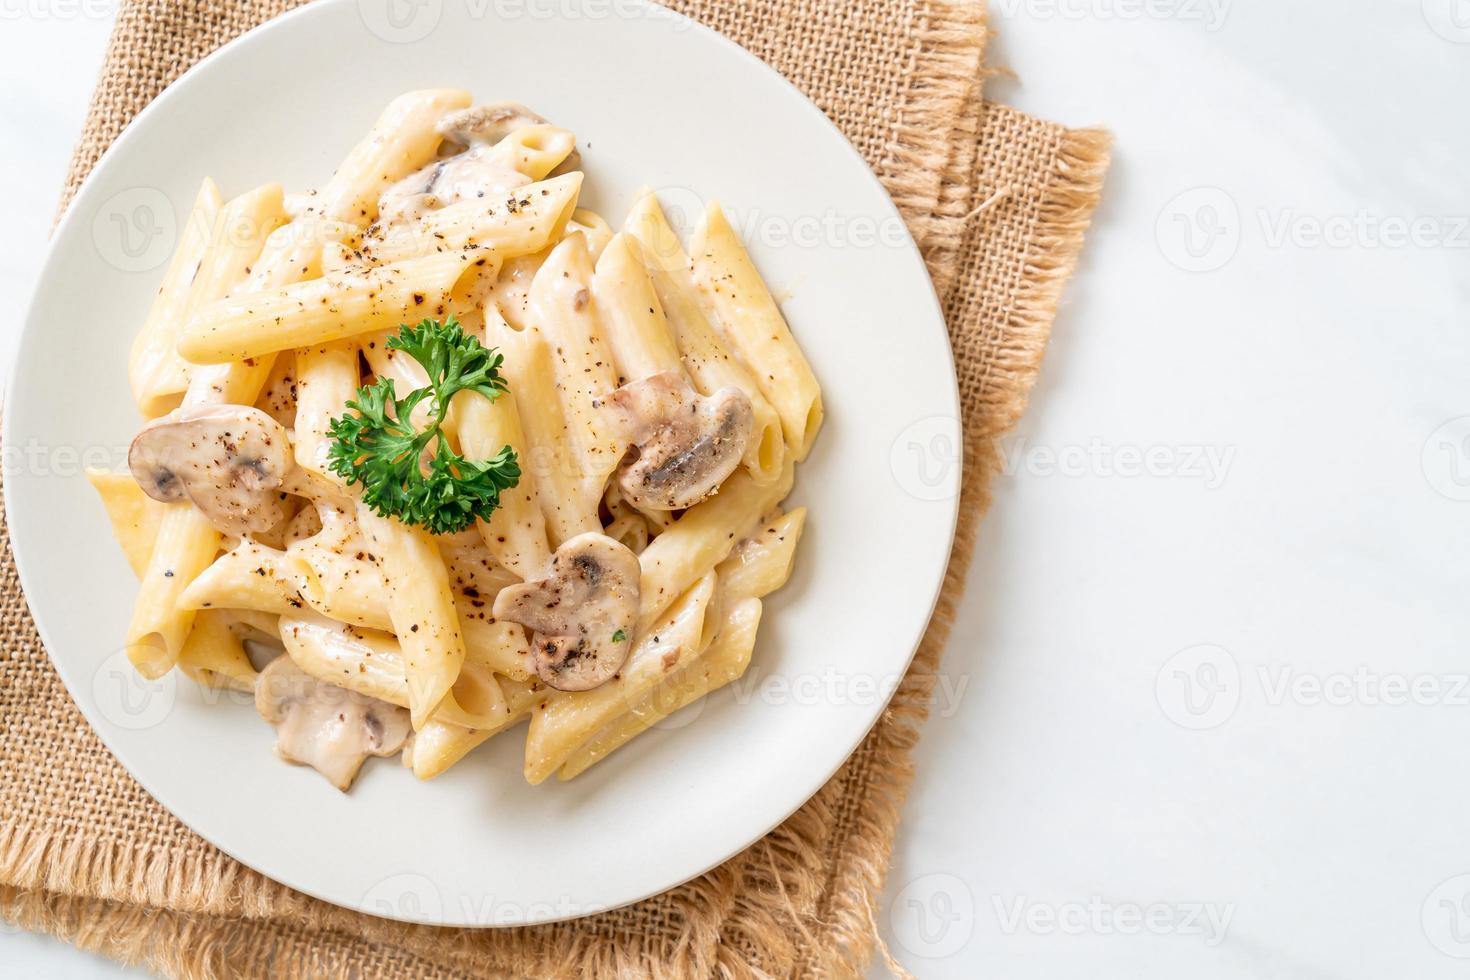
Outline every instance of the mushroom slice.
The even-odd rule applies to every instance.
[[[448,140],[464,146],[496,144],[515,130],[528,126],[548,124],[548,120],[524,106],[513,102],[499,102],[471,107],[446,114],[437,125],[438,132]]]
[[[632,444],[634,450],[620,468],[616,478],[625,497],[636,506],[645,510],[670,511],[688,508],[714,493],[740,463],[754,429],[753,409],[747,394],[735,387],[722,388],[707,397],[699,395],[678,372],[665,372],[625,385],[598,400],[598,407],[604,407],[615,429]]]
[[[287,762],[312,766],[341,791],[349,789],[367,756],[389,757],[401,750],[410,732],[409,713],[403,708],[320,681],[305,673],[283,654],[266,666],[257,679],[255,693],[257,712],[277,730],[276,753]]]
[[[379,200],[379,220],[369,231],[369,238],[380,236],[385,226],[416,221],[431,212],[464,201],[487,198],[498,199],[531,182],[531,178],[495,159],[490,145],[476,144],[458,153],[436,161],[390,186]]]
[[[262,410],[246,406],[224,405],[193,409],[179,409],[142,427],[129,448],[128,465],[133,477],[147,495],[162,502],[192,501],[223,533],[234,535],[266,531],[279,524],[286,516],[280,487],[293,463],[287,430]]]
[[[498,619],[519,623],[533,630],[532,647],[536,674],[551,687],[563,691],[585,691],[599,686],[617,673],[630,653],[639,607],[641,570],[637,557],[624,545],[600,533],[590,531],[567,540],[554,552],[547,575],[539,580],[506,586],[496,596],[492,614]]]

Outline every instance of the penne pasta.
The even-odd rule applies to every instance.
[[[596,401],[617,387],[616,371],[591,294],[593,269],[583,236],[575,233],[564,240],[547,258],[533,281],[529,300],[530,332],[542,334],[549,348],[564,427],[558,438],[569,449],[576,471],[569,489],[573,494],[569,507],[592,516],[581,521],[591,525],[608,478],[628,447],[614,435]]]
[[[205,180],[128,359],[129,387],[148,422],[128,450],[131,473],[87,472],[140,589],[125,636],[130,660],[149,679],[174,669],[210,688],[252,693],[257,714],[276,728],[276,753],[348,788],[367,757],[398,754],[419,780],[442,774],[493,735],[525,721],[524,778],[574,778],[677,709],[738,678],[751,662],[764,596],[788,582],[807,509],[781,507],[822,420],[820,389],[783,316],[718,206],[709,207],[687,253],[651,192],[639,193],[620,230],[581,202],[584,179],[574,134],[511,102],[477,106],[459,89],[430,89],[395,98],[325,183],[289,199],[271,182],[228,199]]]
[[[575,135],[568,130],[549,124],[541,124],[521,127],[511,132],[492,147],[490,157],[492,163],[518,172],[533,181],[544,181],[555,169],[570,157],[576,146]]]
[[[101,499],[110,521],[113,533],[135,574],[141,578],[146,572],[166,506],[146,496],[131,475],[89,468],[85,474]]]
[[[364,255],[376,263],[389,263],[436,253],[490,251],[501,261],[542,251],[560,240],[573,215],[584,176],[576,172],[523,186],[506,195],[459,202],[426,215],[410,226],[396,225],[379,233],[388,237],[370,238],[363,248]]]
[[[462,453],[470,460],[491,460],[508,445],[522,462],[520,478],[516,486],[502,493],[499,506],[489,520],[477,522],[479,533],[494,560],[523,579],[539,574],[550,560],[546,521],[537,497],[537,476],[527,464],[529,446],[522,425],[516,397],[507,393],[492,401],[468,392],[462,392],[454,399],[452,424]],[[499,313],[491,309],[486,316],[499,319]],[[501,320],[498,335],[506,329]]]
[[[525,777],[536,785],[560,768],[580,745],[651,691],[665,675],[692,659],[710,640],[705,623],[715,591],[715,577],[711,572],[699,580],[658,620],[657,626],[638,641],[622,670],[612,680],[590,691],[550,695],[533,709],[526,742]]]
[[[540,507],[548,540],[552,548],[578,534],[601,529],[594,507],[583,502],[585,485],[579,464],[565,434],[568,425],[561,402],[549,344],[539,333],[515,331],[502,322],[487,324],[487,331],[494,330],[498,335],[491,338],[506,356],[504,371],[521,423],[528,451],[520,458],[522,472],[530,474]]]
[[[209,564],[179,596],[177,601],[180,608],[190,610],[217,608],[254,610],[277,615],[299,613],[304,607],[302,576],[288,554],[246,539]]]
[[[651,690],[628,711],[620,715],[570,754],[556,774],[562,781],[574,778],[665,718],[743,675],[750,662],[762,611],[759,599],[745,599],[729,610],[715,639],[706,651],[671,675]]]
[[[581,745],[558,770],[558,779],[567,780],[575,777],[675,711],[742,676],[751,659],[762,610],[761,598],[784,585],[790,575],[795,549],[805,522],[805,507],[791,512],[775,514],[735,545],[730,555],[717,566],[717,596],[712,608],[719,610],[720,624],[708,648],[667,676],[636,703]]]
[[[294,425],[295,442],[294,453],[297,464],[330,479],[337,479],[328,468],[329,441],[326,434],[332,419],[344,415],[346,403],[355,396],[359,381],[357,346],[350,339],[333,343],[297,349],[295,353],[296,375],[296,399]]]
[[[601,215],[589,209],[577,208],[572,214],[565,230],[567,234],[581,233],[586,241],[589,255],[594,264],[598,261],[605,248],[614,236],[615,231]]]
[[[788,447],[798,462],[805,459],[823,421],[823,409],[819,385],[812,370],[770,292],[717,202],[710,202],[691,242],[693,276],[701,291],[712,304],[735,351],[746,364],[760,367],[752,372],[761,391],[779,415]]]
[[[443,561],[431,536],[421,528],[406,526],[393,519],[378,516],[365,506],[357,507],[357,519],[376,556],[383,585],[387,592],[387,607],[393,630],[401,642],[408,689],[408,704],[415,729],[419,727],[438,706],[457,679],[465,660],[464,641]]]
[[[652,281],[656,295],[672,332],[687,374],[701,394],[709,395],[723,388],[738,388],[750,399],[756,428],[745,453],[745,465],[758,482],[772,481],[779,474],[785,452],[780,419],[749,371],[728,351],[707,310],[701,304],[689,271],[689,260],[652,192],[640,196],[624,227],[637,243],[639,254]]]
[[[424,317],[445,317],[455,287],[473,282],[482,270],[494,271],[497,260],[490,253],[467,257],[456,252],[416,258],[367,270],[320,278],[275,289],[232,297],[205,307],[192,317],[179,342],[179,353],[189,361],[200,364],[248,361],[291,348],[323,345],[364,334],[377,334]]]
[[[159,523],[150,560],[142,575],[126,642],[129,659],[144,677],[159,678],[176,664],[195,618],[195,608],[183,606],[180,601],[183,592],[213,560],[221,542],[221,535],[202,513],[185,503],[167,505]]]
[[[637,244],[623,232],[611,238],[598,261],[593,281],[593,295],[600,312],[620,385],[668,371],[683,373],[680,355],[651,281],[636,251]]]
[[[807,511],[804,506],[787,513],[777,512],[736,544],[729,556],[717,566],[722,588],[729,594],[739,597],[763,597],[783,587],[789,578],[793,564],[795,550],[803,533]]]
[[[228,689],[246,693],[253,691],[258,673],[251,663],[241,639],[231,629],[231,618],[223,611],[207,610],[198,615],[181,653],[179,664],[184,673],[205,686]]]
[[[420,780],[432,779],[448,769],[489,738],[529,717],[532,705],[540,698],[542,689],[537,685],[502,679],[501,686],[508,708],[506,720],[497,726],[484,729],[473,729],[434,720],[430,721],[415,734],[410,744],[404,751],[404,762]]]
[[[413,696],[401,642],[389,634],[361,629],[314,617],[282,617],[280,628],[286,651],[298,667],[315,678],[393,705],[410,708]],[[505,699],[490,669],[471,662],[464,667],[432,713],[435,721],[471,728],[493,728],[509,720]]]
[[[206,177],[197,195],[176,249],[142,328],[134,340],[129,360],[129,377],[135,402],[145,418],[157,417],[174,408],[189,384],[191,366],[176,353],[177,339],[187,318],[191,285],[204,260],[223,201],[217,185]]]
[[[793,469],[789,461],[776,481],[765,486],[757,485],[747,472],[739,471],[729,478],[720,493],[689,510],[652,541],[639,557],[641,569],[641,602],[637,634],[643,637],[673,601],[696,581],[725,559],[736,545],[790,490]]]

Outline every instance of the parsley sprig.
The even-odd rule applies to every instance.
[[[350,483],[363,484],[363,500],[375,513],[426,527],[432,534],[451,533],[467,528],[476,519],[487,519],[499,504],[500,494],[518,484],[520,471],[515,452],[507,445],[492,460],[472,461],[452,451],[440,431],[453,397],[461,391],[474,391],[493,401],[506,391],[506,381],[498,374],[503,355],[466,333],[452,316],[441,322],[426,318],[416,326],[402,325],[397,335],[387,340],[386,348],[404,352],[420,364],[428,374],[430,385],[397,399],[392,378],[380,378],[374,385],[362,387],[346,406],[354,411],[330,421],[330,469]],[[422,431],[414,428],[413,411],[427,399],[430,425]]]

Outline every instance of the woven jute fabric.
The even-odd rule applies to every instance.
[[[957,362],[966,433],[960,523],[941,599],[910,671],[880,721],[839,773],[788,821],[742,853],[694,881],[633,906],[561,924],[504,930],[451,930],[401,924],[346,911],[300,895],[241,866],[189,831],[134,783],[87,726],[53,670],[26,609],[3,525],[0,529],[0,915],[11,921],[176,977],[725,976],[824,977],[859,974],[876,947],[875,908],[911,774],[910,755],[925,713],[999,457],[995,442],[1019,417],[1042,356],[1061,291],[1074,266],[1106,170],[1107,137],[1097,131],[1070,131],[982,101],[984,9],[970,0],[684,0],[672,6],[738,41],[787,76],[838,124],[883,181],[915,233],[943,299]],[[292,6],[291,0],[124,0],[89,118],[68,177],[63,205],[124,125],[168,83],[218,45]]]

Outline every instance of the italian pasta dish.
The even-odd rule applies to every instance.
[[[178,670],[199,684],[242,692],[274,732],[276,753],[348,790],[367,758],[397,756],[422,780],[442,773],[492,736],[524,723],[524,778],[574,778],[680,708],[739,678],[750,663],[764,597],[787,582],[807,513],[782,506],[823,421],[820,387],[778,306],[720,205],[710,203],[682,242],[652,191],[640,191],[618,225],[579,205],[584,176],[575,136],[516,103],[474,104],[466,91],[424,90],[397,97],[321,187],[289,194],[272,182],[227,199],[205,179],[129,357],[129,383],[143,420],[129,446],[126,471],[88,471],[140,587],[125,640],[129,661],[147,679]]]

